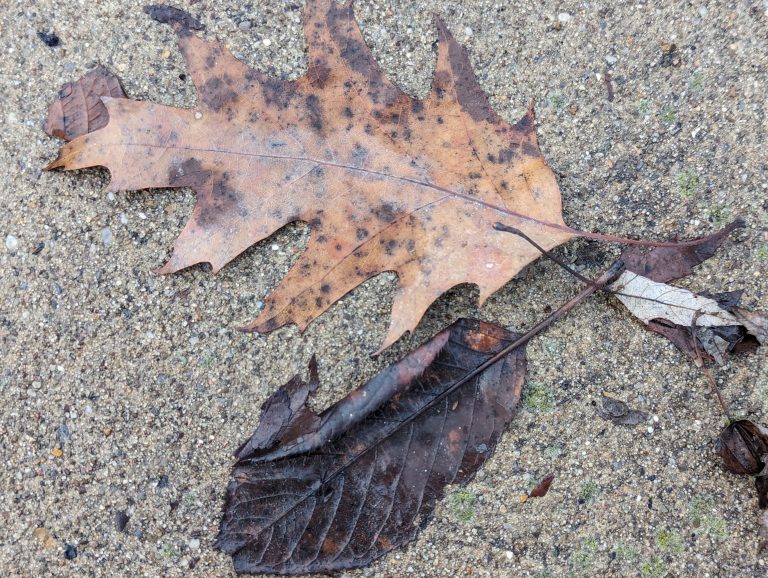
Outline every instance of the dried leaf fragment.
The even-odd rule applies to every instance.
[[[721,432],[717,445],[717,450],[726,469],[733,473],[741,475],[759,475],[765,467],[764,459],[768,452],[768,430],[762,426],[750,420],[739,420],[732,423]]]
[[[725,468],[736,475],[754,475],[759,508],[762,510],[758,519],[760,527],[758,533],[760,540],[757,551],[764,551],[768,546],[768,429],[752,420],[739,420],[732,423],[722,430],[717,442],[716,448]]]
[[[525,372],[524,352],[520,346],[468,381],[461,380],[519,336],[499,327],[478,321],[461,320],[320,414],[304,421],[306,428],[291,429],[291,415],[284,411],[282,420],[276,420],[270,408],[290,406],[291,393],[304,404],[310,389],[296,378],[275,393],[261,414],[272,423],[256,433],[257,443],[238,453],[239,460],[227,491],[227,501],[217,546],[232,555],[237,572],[294,574],[333,571],[360,566],[413,539],[432,512],[446,485],[468,483],[493,451],[520,398]],[[262,441],[266,438],[273,440],[270,447]]]
[[[551,473],[546,475],[528,495],[529,498],[538,497],[544,497],[548,492],[553,481],[555,477],[555,473]]]
[[[664,283],[688,276],[693,272],[693,268],[713,256],[716,251],[732,231],[745,226],[743,220],[735,220],[716,233],[698,239],[698,243],[667,247],[657,247],[650,249],[635,245],[628,248],[621,254],[621,259],[625,264],[627,270],[631,271],[657,282]]]
[[[205,261],[216,271],[253,245],[293,221],[305,222],[312,231],[305,251],[265,302],[263,312],[247,329],[266,333],[291,322],[302,329],[351,290],[382,271],[393,271],[399,276],[385,347],[414,328],[434,299],[461,282],[478,284],[482,302],[540,254],[524,240],[491,229],[500,220],[521,230],[548,250],[570,239],[574,233],[563,221],[559,187],[538,146],[532,108],[514,125],[495,114],[473,73],[467,52],[438,20],[438,52],[432,90],[423,101],[407,95],[388,80],[372,56],[354,19],[352,3],[341,5],[331,0],[308,0],[303,15],[309,53],[308,73],[293,82],[271,78],[242,64],[218,42],[200,39],[183,26],[176,25],[180,49],[197,92],[197,107],[188,111],[141,101],[104,99],[110,115],[108,126],[67,143],[49,168],[73,169],[104,165],[112,173],[108,190],[190,187],[197,193],[197,203],[161,273],[171,273]]]
[[[699,296],[685,289],[657,282],[632,272],[626,270],[612,286],[618,299],[638,318],[645,323],[658,319],[663,319],[680,326],[717,327],[738,325],[737,319],[730,313],[722,309],[714,299]]]
[[[67,83],[60,89],[58,98],[49,105],[47,118],[43,128],[48,135],[70,141],[77,137],[105,127],[109,119],[107,109],[102,101],[102,97],[121,98],[126,98],[118,78],[107,69],[99,65],[77,81]]]

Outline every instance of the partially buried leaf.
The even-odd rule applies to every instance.
[[[102,97],[121,98],[126,98],[118,78],[104,67],[98,66],[77,81],[68,83],[61,88],[57,99],[50,104],[46,121],[43,128],[47,134],[69,141],[75,138],[102,128],[108,124],[109,116],[106,107],[102,101]]]
[[[333,571],[365,565],[389,551],[412,540],[428,519],[448,484],[467,484],[493,451],[520,398],[525,372],[524,350],[519,347],[471,378],[472,372],[519,336],[496,326],[478,321],[461,320],[320,414],[303,420],[307,428],[292,428],[292,416],[304,410],[309,389],[297,377],[275,393],[262,412],[263,419],[276,415],[271,409],[291,407],[280,420],[270,418],[270,425],[256,430],[256,443],[244,445],[238,452],[239,460],[227,491],[227,500],[217,546],[232,555],[237,572],[294,574]],[[291,402],[292,395],[300,401],[301,409]]]
[[[265,302],[262,313],[247,329],[266,333],[291,322],[302,329],[355,287],[384,270],[398,274],[390,325],[383,348],[414,328],[430,304],[448,289],[462,283],[478,284],[481,302],[541,254],[525,240],[493,229],[492,224],[500,220],[522,231],[547,250],[572,238],[575,232],[563,222],[560,190],[538,146],[532,107],[515,125],[505,121],[492,109],[473,72],[468,55],[441,21],[437,20],[437,60],[431,92],[423,101],[405,94],[388,79],[373,58],[354,17],[352,3],[338,4],[332,0],[307,0],[303,13],[309,56],[308,73],[293,82],[272,78],[243,64],[219,43],[198,38],[183,25],[176,25],[181,52],[198,94],[195,109],[180,109],[144,101],[104,99],[111,119],[108,126],[67,143],[49,168],[76,169],[101,165],[112,173],[108,190],[190,187],[197,193],[197,203],[161,273],[170,273],[207,261],[215,272],[254,244],[291,222],[302,221],[311,228],[307,248]]]

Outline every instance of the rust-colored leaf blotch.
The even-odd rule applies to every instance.
[[[438,55],[432,90],[424,100],[414,99],[392,84],[372,57],[355,20],[351,3],[340,5],[331,0],[308,0],[303,16],[310,60],[306,74],[294,81],[283,81],[261,74],[234,58],[219,42],[202,40],[185,26],[176,25],[180,49],[197,92],[197,107],[187,110],[127,99],[102,99],[109,113],[109,124],[65,144],[50,168],[75,169],[101,165],[111,172],[110,190],[190,186],[197,194],[196,205],[161,272],[170,273],[206,261],[216,271],[248,248],[293,221],[305,222],[312,231],[305,251],[266,300],[263,312],[248,328],[263,333],[292,322],[302,329],[352,289],[381,272],[394,271],[399,279],[384,347],[414,328],[429,305],[449,288],[462,283],[478,284],[481,302],[541,254],[523,239],[492,229],[499,220],[522,231],[548,250],[572,238],[572,230],[563,223],[560,190],[538,147],[532,108],[514,125],[503,120],[492,109],[474,74],[467,54],[442,22],[437,23]]]

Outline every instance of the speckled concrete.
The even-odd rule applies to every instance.
[[[0,456],[0,573],[7,576],[229,576],[230,559],[212,549],[232,452],[254,426],[262,399],[317,354],[323,383],[316,403],[321,408],[459,316],[474,316],[522,330],[577,291],[577,283],[550,263],[539,262],[477,309],[475,289],[459,286],[431,308],[415,335],[402,340],[379,357],[369,357],[385,333],[394,279],[382,275],[355,291],[300,335],[291,327],[265,337],[243,335],[234,329],[253,317],[265,295],[287,269],[306,238],[302,226],[288,227],[213,276],[201,267],[166,278],[152,276],[193,205],[190,190],[102,194],[105,172],[42,173],[59,145],[40,130],[48,102],[62,83],[78,78],[98,61],[119,74],[130,97],[189,107],[195,99],[169,28],[150,21],[137,2],[7,1],[0,17],[0,200]],[[752,2],[359,2],[356,8],[366,39],[394,81],[413,94],[425,95],[434,64],[432,13],[439,13],[470,51],[481,83],[504,118],[515,120],[535,98],[542,147],[562,186],[567,223],[586,230],[651,238],[708,234],[731,216],[742,215],[749,224],[683,285],[698,291],[744,288],[747,305],[765,305],[768,292],[768,189],[766,147],[768,75],[768,4]],[[756,576],[766,575],[765,557],[756,554],[756,503],[750,481],[725,474],[714,460],[713,441],[724,421],[697,369],[668,343],[644,330],[612,299],[598,295],[529,345],[529,379],[537,391],[512,424],[494,457],[461,499],[449,498],[439,506],[434,521],[411,546],[349,576]],[[299,3],[265,0],[244,5],[211,0],[187,7],[238,55],[259,70],[294,78],[305,67]],[[768,409],[768,366],[765,351],[716,371],[725,393],[739,413],[761,418]],[[595,274],[618,254],[616,246],[575,240],[557,253],[586,274]],[[605,391],[654,416],[650,422],[633,428],[618,427],[597,417],[595,405]],[[550,470],[558,475],[547,497],[521,503],[519,498]],[[40,31],[57,33],[62,45],[50,49],[36,35]]]

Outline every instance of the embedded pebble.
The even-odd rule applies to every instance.
[[[5,244],[6,248],[10,251],[14,251],[18,248],[19,244],[18,239],[14,235],[8,234],[5,239]]]
[[[101,240],[104,245],[108,247],[112,244],[113,237],[112,232],[110,227],[106,227],[101,230]]]

